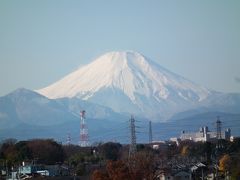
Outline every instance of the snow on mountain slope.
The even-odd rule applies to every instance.
[[[49,86],[39,90],[36,92],[53,99],[67,97],[75,97],[103,105],[107,106],[118,112],[124,112],[147,116],[154,119],[164,119],[179,111],[184,110],[207,98],[212,93],[207,89],[197,85],[189,81],[184,78],[169,71],[137,52],[127,51],[122,52],[110,52],[103,55],[98,58],[91,63],[78,69],[55,83]]]

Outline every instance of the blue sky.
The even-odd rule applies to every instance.
[[[157,62],[162,66],[195,82],[212,89],[225,92],[240,92],[240,1],[205,0],[195,1],[176,0],[171,1],[151,0],[123,0],[119,1],[109,0],[82,1],[78,0],[38,0],[34,1],[30,0],[0,0],[0,97],[18,88],[23,87],[30,89],[40,89],[63,77],[80,66],[88,63],[97,57],[109,51],[130,50],[137,51]]]

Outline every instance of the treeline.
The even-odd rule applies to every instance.
[[[202,162],[206,165],[205,171],[208,173],[215,173],[216,169],[212,168],[218,165],[219,176],[226,177],[227,174],[232,179],[240,179],[240,139],[238,138],[233,142],[223,140],[214,143],[206,142],[197,142],[187,141],[181,142],[179,146],[175,144],[170,143],[166,146],[159,149],[155,150],[151,148],[147,145],[137,145],[137,151],[134,156],[129,157],[126,153],[123,148],[120,149],[118,158],[115,160],[108,160],[103,168],[94,171],[92,175],[93,179],[101,180],[124,179],[157,179],[158,173],[155,173],[160,169],[174,169],[179,167],[177,166],[183,166],[190,169],[192,165]],[[203,172],[197,171],[195,175],[197,177],[201,177]]]
[[[204,143],[200,142],[196,143],[189,141],[181,142],[179,146],[170,142],[157,149],[153,149],[150,145],[138,144],[136,148],[136,152],[130,156],[129,153],[129,146],[111,142],[105,143],[98,143],[91,147],[84,148],[76,145],[63,145],[51,139],[39,139],[24,141],[17,141],[13,139],[5,140],[0,143],[0,168],[11,170],[12,167],[17,167],[22,164],[23,161],[31,163],[51,165],[56,164],[63,164],[69,168],[70,174],[72,176],[87,176],[97,180],[126,179],[156,179],[158,169],[163,168],[173,167],[180,164],[184,164],[187,166],[199,162],[203,162],[209,167],[214,167],[217,161],[219,173],[231,175],[232,179],[240,178],[240,140],[238,137],[234,142],[224,141],[213,143],[208,142]]]
[[[24,161],[25,164],[46,165],[65,165],[69,170],[70,176],[76,176],[89,175],[93,171],[99,167],[104,166],[106,160],[117,160],[119,155],[119,151],[122,145],[118,143],[104,143],[106,144],[99,143],[92,147],[81,147],[77,145],[63,145],[57,142],[52,139],[36,139],[25,141],[18,141],[15,139],[6,139],[0,143],[0,171],[3,170],[9,172],[13,169],[15,169],[21,165]]]
[[[17,140],[13,139],[9,139],[2,141],[0,145],[0,157],[1,165],[10,168],[22,164],[23,161],[28,162],[44,164],[48,165],[58,163],[63,163],[66,157],[63,147],[63,146],[53,140],[49,139],[43,140],[44,139],[40,139],[25,141],[21,141],[17,142]]]

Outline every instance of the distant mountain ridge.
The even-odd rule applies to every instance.
[[[233,129],[233,134],[239,135],[240,129],[240,93],[222,93],[207,89],[167,70],[139,53],[126,51],[128,52],[111,52],[101,56],[91,63],[82,67],[53,84],[45,88],[35,91],[21,88],[4,96],[0,97],[0,140],[9,137],[20,139],[28,138],[49,137],[62,140],[67,132],[71,132],[75,137],[75,143],[79,142],[80,121],[79,112],[86,109],[87,115],[87,121],[92,142],[96,140],[103,141],[103,137],[110,140],[114,137],[127,136],[129,126],[128,122],[130,115],[134,115],[135,118],[145,123],[144,127],[148,132],[147,125],[149,120],[153,121],[154,126],[153,129],[157,137],[168,138],[171,136],[177,136],[181,130],[187,130],[186,128],[198,129],[198,127],[211,124],[215,122],[217,116],[222,116],[222,120],[225,125]],[[147,139],[146,136],[141,135],[141,142]],[[127,139],[118,139],[125,143]],[[120,124],[124,124],[124,128],[120,128]],[[107,136],[109,130],[111,135]],[[116,129],[111,132],[114,127]]]
[[[107,141],[116,140],[125,143],[129,143],[128,134],[129,134],[128,123],[129,116],[117,113],[106,107],[94,104],[75,98],[71,98],[49,99],[30,90],[24,89],[20,89],[0,98],[0,139],[11,138],[16,138],[20,140],[24,139],[41,138],[53,138],[64,143],[65,143],[68,133],[70,133],[72,138],[72,142],[76,144],[79,142],[80,122],[79,110],[85,109],[87,113],[87,124],[89,128],[89,139],[91,143],[98,141]],[[220,116],[223,123],[223,130],[226,128],[231,128],[233,135],[239,135],[240,129],[240,113],[229,113],[219,111],[213,107],[209,108],[203,107],[176,114],[166,122],[153,122],[153,136],[155,140],[166,139],[175,136],[179,136],[182,130],[189,131],[197,131],[202,126],[209,126],[211,130],[215,130],[216,117]],[[134,117],[139,121],[135,124],[141,127],[141,131],[148,132],[148,120],[141,117]],[[148,142],[148,135],[142,133],[137,135],[137,142]]]
[[[44,125],[51,125],[60,124],[76,118],[79,119],[79,115],[81,110],[85,109],[88,113],[88,117],[95,119],[107,119],[111,117],[116,117],[121,115],[116,113],[109,108],[88,102],[79,99],[71,98],[50,99],[33,91],[23,88],[21,88],[7,95],[0,98],[0,112],[3,118],[10,119],[29,124],[46,126]]]

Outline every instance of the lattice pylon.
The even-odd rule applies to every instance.
[[[85,147],[89,145],[88,138],[89,138],[88,134],[88,130],[86,122],[85,113],[86,113],[84,109],[83,111],[80,112],[80,145],[81,147]]]

